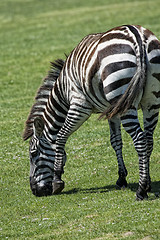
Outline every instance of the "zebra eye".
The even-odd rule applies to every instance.
[[[36,157],[38,153],[38,150],[30,150],[30,153],[32,157]]]

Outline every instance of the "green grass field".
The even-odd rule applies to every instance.
[[[160,157],[159,144],[160,140],[159,133],[160,123],[158,124],[154,137],[154,149],[151,160],[152,191],[149,195],[149,199],[141,202],[135,201],[135,194],[139,179],[138,166],[138,159],[130,137],[123,131],[124,148],[123,152],[125,161],[129,174],[127,178],[129,186],[125,191],[116,191],[115,184],[117,177],[117,165],[114,152],[110,145],[108,123],[104,121],[97,121],[98,116],[94,115],[76,132],[69,139],[66,146],[68,158],[63,179],[67,184],[62,194],[56,196],[37,198],[32,195],[29,184],[29,171],[28,142],[22,142],[23,127],[31,106],[37,89],[49,69],[49,62],[58,58],[62,58],[72,50],[84,36],[90,33],[106,31],[113,27],[125,24],[140,24],[154,32],[160,40],[160,0],[145,1],[125,0],[80,0],[0,0],[0,6],[0,129],[0,239],[16,239],[69,240],[73,239],[96,240],[114,239],[121,240],[145,240],[160,239],[160,199],[155,197],[155,192],[160,192]]]

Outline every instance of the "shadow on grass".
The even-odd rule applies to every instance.
[[[60,194],[75,194],[79,192],[86,193],[103,193],[111,191],[115,191],[117,190],[116,185],[107,185],[103,187],[87,188],[74,188],[68,191],[64,191]],[[160,181],[154,181],[156,182],[152,182],[151,185],[152,188],[151,193],[156,193],[154,194],[158,196],[160,192]],[[128,183],[128,187],[127,188],[134,192],[136,192],[136,191],[138,187],[138,183]]]

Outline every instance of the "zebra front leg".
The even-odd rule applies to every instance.
[[[65,145],[69,136],[75,131],[88,119],[92,112],[92,109],[89,104],[85,103],[81,103],[83,104],[75,104],[71,105],[69,110],[64,124],[57,135],[56,144],[56,153],[54,167],[54,177],[52,185],[53,185],[53,194],[55,194],[59,193],[63,190],[64,186],[64,181],[62,181],[61,177],[64,172],[63,168],[64,166],[63,162],[64,150]]]
[[[63,168],[65,164],[66,160],[66,153],[65,151],[61,154],[60,158],[61,156],[62,162],[62,167],[60,171],[54,171],[54,175],[52,185],[52,192],[53,194],[57,194],[61,192],[64,188],[65,187],[65,183],[61,178],[61,177],[64,172]]]
[[[112,146],[115,151],[117,157],[118,165],[118,173],[119,177],[116,183],[116,184],[119,189],[127,187],[127,183],[126,178],[127,174],[127,170],[124,163],[122,153],[122,149],[123,145],[121,135],[121,123],[119,118],[115,117],[114,117],[107,122],[109,122],[110,130],[110,141]]]
[[[148,175],[149,171],[148,167],[147,148],[147,143],[145,134],[142,130],[140,126],[138,118],[137,111],[135,108],[133,108],[131,109],[121,117],[122,124],[126,131],[131,136],[134,143],[135,148],[138,154],[139,160],[139,174],[140,178],[139,181],[139,185],[138,189],[136,193],[136,199],[139,200],[143,200],[143,199],[148,197],[147,194],[147,185],[149,176]]]

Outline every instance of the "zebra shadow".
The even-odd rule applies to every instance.
[[[70,190],[66,191],[64,191],[60,194],[67,194],[65,195],[75,194],[80,192],[85,194],[86,193],[103,193],[113,191],[115,191],[120,190],[115,186],[117,185],[108,185],[101,187],[85,188],[74,188]],[[151,200],[160,197],[160,181],[153,181],[151,184],[152,189],[151,192],[151,194],[154,195],[150,198],[148,199]],[[129,189],[134,192],[136,192],[138,187],[138,183],[128,183],[127,189]]]

